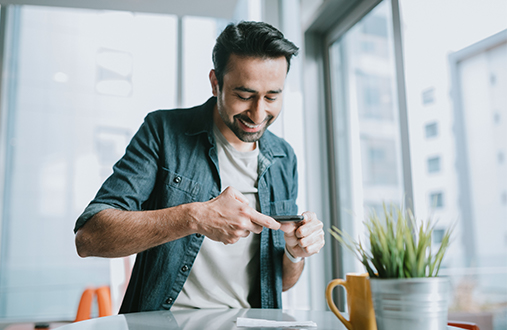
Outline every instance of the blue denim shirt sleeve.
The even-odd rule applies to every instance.
[[[76,222],[74,230],[75,233],[91,218],[96,214],[99,212],[103,210],[112,208],[112,206],[108,204],[100,203],[90,203],[85,209],[84,211],[79,217]]]

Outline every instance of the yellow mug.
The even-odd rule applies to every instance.
[[[356,274],[350,273],[346,275],[346,280],[340,279],[335,279],[328,284],[326,291],[326,301],[331,310],[349,330],[377,330],[375,316],[372,302],[370,284],[368,274]],[[347,303],[349,314],[349,320],[346,319],[340,312],[334,303],[332,297],[332,289],[338,285],[342,286],[346,289],[347,295]]]

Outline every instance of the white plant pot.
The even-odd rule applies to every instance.
[[[434,277],[432,278],[385,279],[370,279],[370,284],[375,315],[378,330],[447,330],[447,321],[450,283],[448,277]]]

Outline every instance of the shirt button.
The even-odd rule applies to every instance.
[[[181,269],[182,272],[187,272],[188,270],[188,266],[186,265],[184,265]]]
[[[177,176],[172,180],[176,183],[180,183],[182,178],[179,176]]]
[[[195,235],[198,239],[199,238],[202,236],[200,233],[196,233]]]
[[[168,298],[165,303],[167,304],[171,304],[173,302],[173,298]]]

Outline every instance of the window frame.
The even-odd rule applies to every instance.
[[[333,111],[333,106],[329,48],[334,42],[340,38],[383,0],[357,0],[348,2],[342,1],[324,2],[317,10],[311,22],[307,22],[305,32],[305,81],[313,81],[313,84],[307,83],[305,87],[305,95],[312,95],[305,98],[305,108],[318,110],[306,114],[307,129],[321,132],[317,137],[307,137],[314,140],[310,143],[321,145],[324,153],[314,160],[307,156],[307,167],[310,174],[313,169],[323,169],[327,175],[327,182],[309,184],[309,189],[313,187],[317,190],[328,192],[329,199],[322,201],[320,206],[324,214],[329,216],[329,224],[342,229],[343,221],[340,217],[340,206],[335,201],[340,200],[340,189],[347,182],[338,182],[338,178]],[[405,194],[404,202],[406,207],[413,210],[413,194],[406,97],[401,32],[400,13],[398,0],[391,0],[392,24],[394,39],[395,81],[397,98],[401,147],[401,156],[403,187]],[[343,260],[344,252],[340,244],[336,240],[330,239],[331,250],[329,258],[334,261],[326,271],[328,278],[344,278],[345,274]],[[343,293],[337,293],[337,300],[339,308],[345,308]],[[326,164],[325,169],[319,164]]]
[[[413,209],[413,194],[411,173],[410,152],[408,130],[408,124],[405,87],[400,23],[399,8],[398,0],[392,0],[391,3],[394,44],[394,53],[396,77],[396,90],[399,113],[399,117],[403,182],[403,186],[405,194],[405,198],[404,202],[407,208]],[[357,23],[383,1],[375,0],[362,0],[357,5],[343,21],[339,22],[331,29],[324,34],[324,73],[326,76],[326,110],[328,121],[328,143],[330,148],[334,149],[334,128],[332,127],[333,119],[333,108],[331,72],[331,65],[329,55],[327,51],[332,44],[343,36]],[[331,203],[333,210],[333,219],[334,225],[341,227],[342,224],[339,218],[339,206],[335,203]],[[339,194],[339,189],[337,180],[335,180],[332,189],[335,193],[333,200],[338,200]],[[336,158],[330,157],[330,171],[336,171]],[[346,274],[341,273],[334,276],[343,276]],[[337,178],[337,174],[333,175]]]

